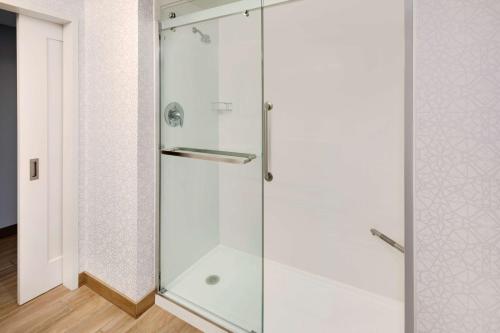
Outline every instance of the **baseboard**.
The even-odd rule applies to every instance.
[[[79,273],[79,287],[85,285],[92,290],[118,307],[133,317],[137,318],[155,304],[155,292],[153,291],[147,295],[141,300],[139,302],[135,302],[131,299],[92,275],[86,272]]]
[[[8,237],[10,236],[17,235],[17,224],[16,224],[6,227],[0,229],[0,238]]]

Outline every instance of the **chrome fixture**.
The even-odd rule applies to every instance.
[[[384,234],[375,229],[372,228],[370,231],[371,232],[373,236],[375,236],[379,238],[391,246],[395,248],[401,252],[404,253],[404,246],[403,246]]]
[[[174,127],[179,127],[177,126],[183,127],[184,117],[184,112],[182,107],[179,103],[175,102],[171,102],[166,106],[164,114],[165,120],[169,126]]]
[[[270,138],[269,127],[269,122],[268,113],[272,110],[274,106],[271,102],[264,102],[264,111],[265,113],[263,118],[264,126],[264,143],[263,147],[264,151],[263,153],[264,159],[263,164],[264,162],[264,178],[267,182],[271,182],[273,180],[273,176],[269,169],[270,169],[269,163],[270,161],[270,141],[269,136]]]
[[[207,44],[211,43],[210,35],[202,33],[198,28],[194,27],[193,26],[192,31],[195,34],[200,34],[202,42]]]
[[[246,164],[255,159],[257,155],[251,154],[223,151],[203,149],[193,148],[178,147],[170,149],[160,151],[163,155],[167,155],[188,158],[204,160],[217,162],[221,162],[233,164]]]

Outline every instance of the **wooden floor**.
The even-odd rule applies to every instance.
[[[197,333],[201,332],[156,306],[152,307],[137,320],[127,314],[85,286],[74,291],[70,291],[60,286],[21,306],[17,306],[16,301],[17,288],[16,265],[16,237],[0,238],[0,332],[69,332],[73,333],[88,332],[107,332],[146,333],[150,332],[173,333]]]

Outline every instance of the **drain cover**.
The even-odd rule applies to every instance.
[[[209,275],[205,280],[205,282],[209,285],[215,285],[220,281],[220,277],[217,275]]]

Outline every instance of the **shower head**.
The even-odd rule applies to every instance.
[[[202,33],[198,28],[194,27],[193,26],[192,31],[195,34],[200,34],[202,42],[207,44],[211,43],[210,35]]]

